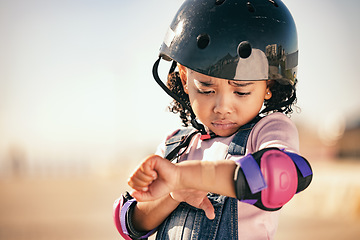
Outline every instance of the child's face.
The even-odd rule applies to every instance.
[[[182,67],[179,68],[185,91],[189,96],[192,108],[195,114],[201,122],[207,126],[211,131],[220,136],[229,136],[233,134],[243,125],[247,123],[257,116],[262,107],[264,100],[271,99],[271,93],[268,87],[267,81],[235,81],[216,78],[207,76]]]

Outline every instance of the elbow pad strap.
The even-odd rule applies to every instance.
[[[129,204],[131,200],[131,196],[127,193],[126,195],[123,195],[118,199],[114,202],[113,209],[113,219],[116,227],[121,236],[126,240],[131,240],[131,239],[127,230],[125,220],[125,218],[124,211],[126,215],[126,211],[129,207]],[[127,203],[128,206],[124,205]]]
[[[274,148],[267,148],[246,156],[236,162],[238,166],[235,172],[234,180],[235,182],[235,190],[237,198],[244,202],[252,204],[264,210],[271,211],[275,211],[279,209],[293,197],[297,193],[308,187],[312,179],[312,171],[310,165],[306,159],[294,153],[290,153]]]
[[[115,224],[118,231],[123,238],[127,240],[140,239],[146,239],[154,233],[157,229],[154,229],[148,232],[140,232],[135,229],[132,224],[131,218],[133,210],[137,203],[137,201],[127,192],[114,202],[113,216]]]

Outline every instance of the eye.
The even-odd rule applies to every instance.
[[[251,94],[251,92],[241,92],[235,91],[234,93],[239,96],[246,96]]]
[[[214,91],[210,90],[204,90],[198,89],[198,93],[206,95],[211,95],[209,94],[214,93]]]

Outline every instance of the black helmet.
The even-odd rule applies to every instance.
[[[297,35],[295,23],[287,7],[279,0],[186,0],[180,8],[172,21],[160,50],[160,57],[166,60],[173,60],[197,72],[213,77],[234,80],[263,80],[272,79],[284,84],[294,84],[296,80],[298,57]]]

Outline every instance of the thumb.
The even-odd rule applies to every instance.
[[[203,200],[199,206],[200,209],[204,210],[206,217],[211,220],[215,218],[215,211],[213,206],[210,201],[207,197],[206,195],[203,199]]]
[[[148,201],[153,200],[149,193],[147,192],[140,191],[136,190],[132,190],[130,193],[131,196],[135,198],[138,202],[144,202]]]

